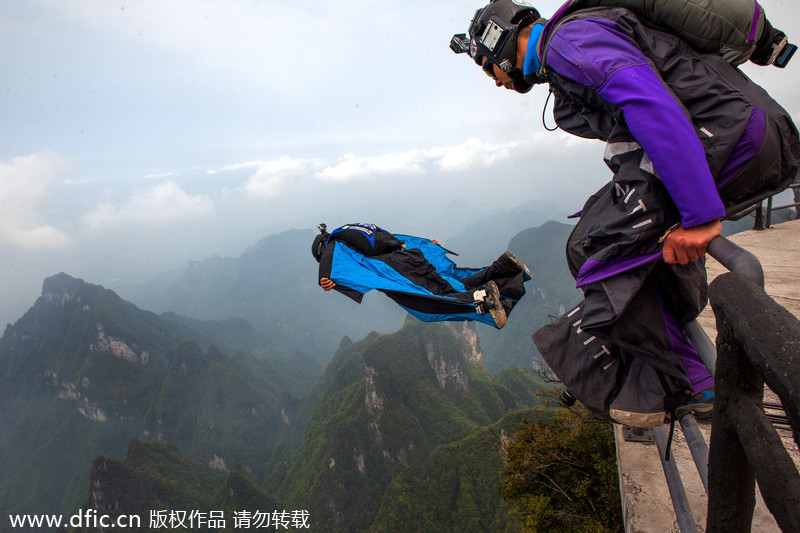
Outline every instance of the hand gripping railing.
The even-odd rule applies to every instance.
[[[708,247],[708,254],[729,270],[743,275],[763,289],[764,285],[764,275],[762,266],[756,256],[723,237],[717,237],[711,241]],[[716,347],[696,320],[683,325],[686,332],[712,376],[715,377],[715,372],[717,353]]]

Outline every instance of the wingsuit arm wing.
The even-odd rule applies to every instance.
[[[325,278],[332,279],[331,274],[336,242],[334,241],[327,246],[321,257],[319,265],[319,279]],[[350,298],[360,304],[363,298],[363,293],[362,293],[336,282],[336,286],[332,289]]]

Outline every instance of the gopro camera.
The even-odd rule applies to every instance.
[[[470,43],[469,39],[465,33],[461,33],[453,36],[450,43],[450,48],[457,54],[466,53],[469,51]]]

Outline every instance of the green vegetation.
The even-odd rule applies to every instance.
[[[306,392],[321,372],[307,357],[299,357],[291,369],[282,354],[253,357],[243,351],[254,335],[243,337],[244,346],[233,345],[238,333],[249,330],[239,321],[217,323],[198,335],[185,322],[141,310],[107,290],[61,274],[45,280],[42,298],[18,321],[7,329],[0,343],[0,445],[0,508],[15,513],[69,513],[86,498],[86,488],[92,462],[98,456],[123,457],[130,437],[174,443],[194,459],[226,469],[237,463],[259,483],[269,468],[265,460],[292,430],[290,423],[298,403],[297,395]],[[199,337],[210,343],[218,333],[228,345],[241,351],[232,357],[210,344],[205,348],[186,338]]]
[[[529,331],[575,297],[574,283],[564,283],[563,258],[550,249],[564,239],[569,226],[556,225],[521,233],[510,247],[533,266],[536,276],[502,336],[492,338],[489,329],[461,323],[422,323],[410,317],[396,333],[368,333],[357,343],[335,331],[352,317],[326,317],[331,308],[321,307],[306,316],[303,328],[290,321],[277,321],[266,329],[236,317],[269,310],[261,320],[269,321],[279,312],[295,316],[311,301],[273,299],[277,286],[302,282],[321,293],[286,264],[273,273],[275,239],[260,242],[237,261],[217,258],[191,267],[183,285],[174,289],[188,307],[198,303],[211,317],[216,297],[221,309],[213,322],[144,311],[110,291],[60,273],[44,281],[42,298],[0,338],[0,508],[9,513],[73,513],[82,505],[147,517],[155,509],[223,511],[229,520],[235,510],[270,512],[279,509],[307,511],[311,531],[493,531],[614,531],[619,506],[609,430],[585,418],[542,408],[540,393],[547,385],[531,373],[517,370],[537,358]],[[336,334],[341,341],[334,357],[323,365],[319,353],[303,353],[285,342],[296,335],[312,345]],[[554,473],[541,466],[558,459],[566,462]],[[550,478],[559,485],[548,491],[540,480]],[[308,250],[304,240],[301,253],[307,263]],[[294,242],[296,234],[276,238]]]
[[[513,507],[511,514],[520,518],[525,526],[525,531],[545,533],[585,533],[618,532],[623,530],[614,440],[610,425],[596,418],[578,404],[575,408],[559,409],[551,420],[524,420],[507,446],[507,460],[501,492],[507,503]]]
[[[469,362],[470,346],[448,326],[408,320],[403,329],[394,334],[372,336],[338,352],[322,381],[328,385],[306,429],[304,440],[277,494],[288,506],[309,509],[316,531],[390,530],[399,526],[416,531],[417,522],[397,521],[405,513],[434,503],[424,490],[416,491],[420,480],[434,480],[427,490],[459,492],[467,474],[456,470],[443,477],[440,472],[469,462],[475,469],[469,472],[476,491],[482,491],[480,512],[464,501],[464,517],[477,517],[482,524],[513,522],[506,514],[494,511],[503,504],[498,492],[502,460],[496,446],[500,427],[510,428],[506,415],[536,404],[535,393],[542,385],[530,376],[509,373],[499,377],[489,375],[479,364]],[[430,531],[451,531],[449,525],[469,522],[452,518],[450,510],[431,522]],[[439,512],[432,507],[431,516]]]
[[[173,531],[190,531],[198,529],[188,517],[183,516],[185,527],[170,527],[181,522],[177,519],[171,522],[168,512],[172,510],[189,513],[195,511],[203,514],[203,520],[209,520],[211,511],[225,521],[226,526],[219,531],[233,531],[234,512],[261,510],[267,512],[282,509],[280,505],[261,490],[237,467],[224,476],[201,463],[185,458],[175,446],[164,444],[143,442],[133,439],[129,443],[127,455],[122,462],[100,456],[92,464],[90,498],[84,505],[83,509],[99,509],[113,520],[122,515],[134,515],[139,516],[143,530],[162,519],[165,526],[157,529],[168,528]],[[94,527],[72,528],[73,533],[94,531]],[[161,513],[161,519],[151,513]]]
[[[502,482],[501,472],[503,467],[502,445],[508,432],[513,430],[524,418],[540,416],[535,410],[511,412],[496,423],[481,429],[458,441],[437,447],[423,465],[417,468],[400,467],[387,490],[371,531],[389,533],[397,530],[397,524],[403,524],[403,530],[422,532],[457,531],[462,532],[521,532],[520,522],[509,515],[509,509],[497,490]]]

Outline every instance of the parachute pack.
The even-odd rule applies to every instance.
[[[398,250],[400,249],[403,243],[392,234],[373,224],[359,223],[352,223],[340,227],[332,231],[328,240],[340,241],[347,244],[360,253],[366,256],[373,256]]]
[[[700,53],[718,53],[735,67],[749,60],[761,65],[772,65],[784,68],[798,47],[789,43],[784,33],[773,28],[767,19],[764,11],[755,0],[570,0],[559,9],[558,16],[580,9],[598,7],[624,7],[644,19],[677,35]]]

